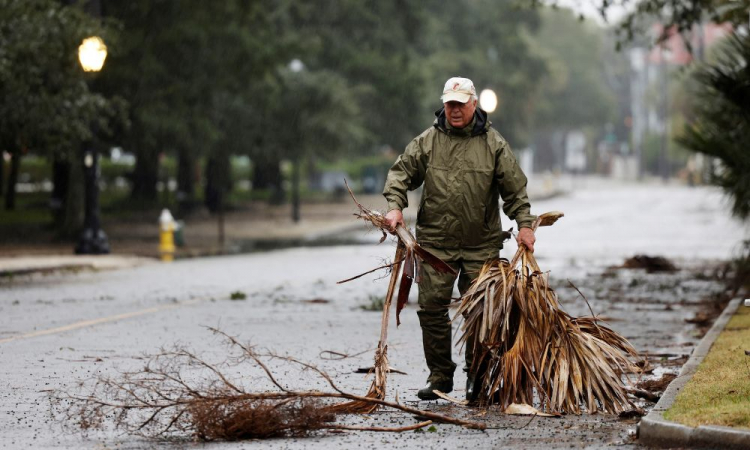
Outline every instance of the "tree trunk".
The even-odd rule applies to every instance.
[[[177,197],[178,207],[181,212],[189,212],[195,205],[195,166],[196,162],[194,157],[190,150],[185,148],[181,148],[178,153],[177,190]]]
[[[232,187],[231,172],[229,156],[223,152],[219,151],[209,157],[206,165],[205,178],[206,183],[205,188],[205,204],[211,213],[217,213],[225,200]]]
[[[154,204],[157,200],[157,188],[159,164],[157,152],[145,152],[138,155],[134,170],[131,175],[132,186],[131,193],[131,199],[143,205]]]
[[[5,172],[5,166],[4,151],[0,149],[0,197],[2,197],[4,192]]]
[[[83,225],[84,213],[84,174],[82,157],[74,157],[69,160],[67,165],[68,169],[68,183],[66,195],[64,201],[64,207],[58,229],[58,236],[64,238],[77,238]]]
[[[251,178],[253,189],[258,190],[263,190],[270,189],[273,184],[273,175],[272,170],[273,162],[269,159],[257,157],[253,159],[253,170]]]
[[[300,221],[300,166],[299,155],[293,160],[292,175],[292,219],[295,223]]]
[[[256,158],[254,161],[253,180],[253,190],[269,190],[271,194],[268,201],[272,204],[283,204],[285,197],[283,187],[282,175],[280,169],[280,162],[274,158]]]
[[[5,210],[15,210],[16,188],[20,167],[21,151],[17,149],[12,151],[11,152],[11,158],[10,171],[8,179],[7,191],[5,197]]]
[[[308,187],[312,190],[320,190],[322,187],[322,174],[318,167],[317,162],[317,158],[312,153],[306,157],[306,171]]]
[[[68,159],[63,158],[59,155],[55,155],[53,163],[53,190],[51,195],[50,206],[52,211],[54,224],[57,229],[61,228],[64,220],[67,196],[69,188],[71,167]]]
[[[218,208],[218,239],[220,248],[222,252],[225,247],[225,231],[224,208],[224,198],[225,194],[222,192],[219,193]]]

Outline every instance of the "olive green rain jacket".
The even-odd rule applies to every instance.
[[[402,210],[408,206],[407,191],[415,189],[425,183],[419,207],[416,228],[418,241],[423,245],[440,248],[474,250],[501,249],[502,245],[499,200],[503,200],[503,210],[507,216],[517,222],[519,228],[531,226],[535,218],[531,213],[526,190],[527,180],[507,142],[491,125],[485,112],[477,108],[473,121],[465,129],[456,129],[447,124],[444,109],[438,111],[433,126],[411,141],[389,171],[383,193],[387,200],[389,210],[396,209]]]

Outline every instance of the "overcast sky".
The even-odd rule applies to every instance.
[[[557,0],[558,5],[569,8],[577,12],[581,13],[585,16],[594,20],[600,24],[605,24],[599,13],[597,7],[601,4],[601,0]],[[626,9],[618,5],[614,5],[608,9],[608,19],[610,24],[615,23],[623,17],[626,11]]]

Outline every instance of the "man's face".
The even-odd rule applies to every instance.
[[[467,126],[473,118],[476,108],[477,100],[471,99],[467,102],[463,103],[456,101],[451,101],[444,103],[446,116],[449,124],[455,128],[463,128]]]

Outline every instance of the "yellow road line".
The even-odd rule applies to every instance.
[[[191,300],[184,302],[154,307],[127,313],[78,322],[60,327],[32,332],[3,339],[0,339],[0,344],[6,343],[18,340],[54,334],[78,329],[92,326],[104,323],[112,322],[139,316],[151,313],[155,313],[193,304],[212,298],[213,297],[206,297]]]

